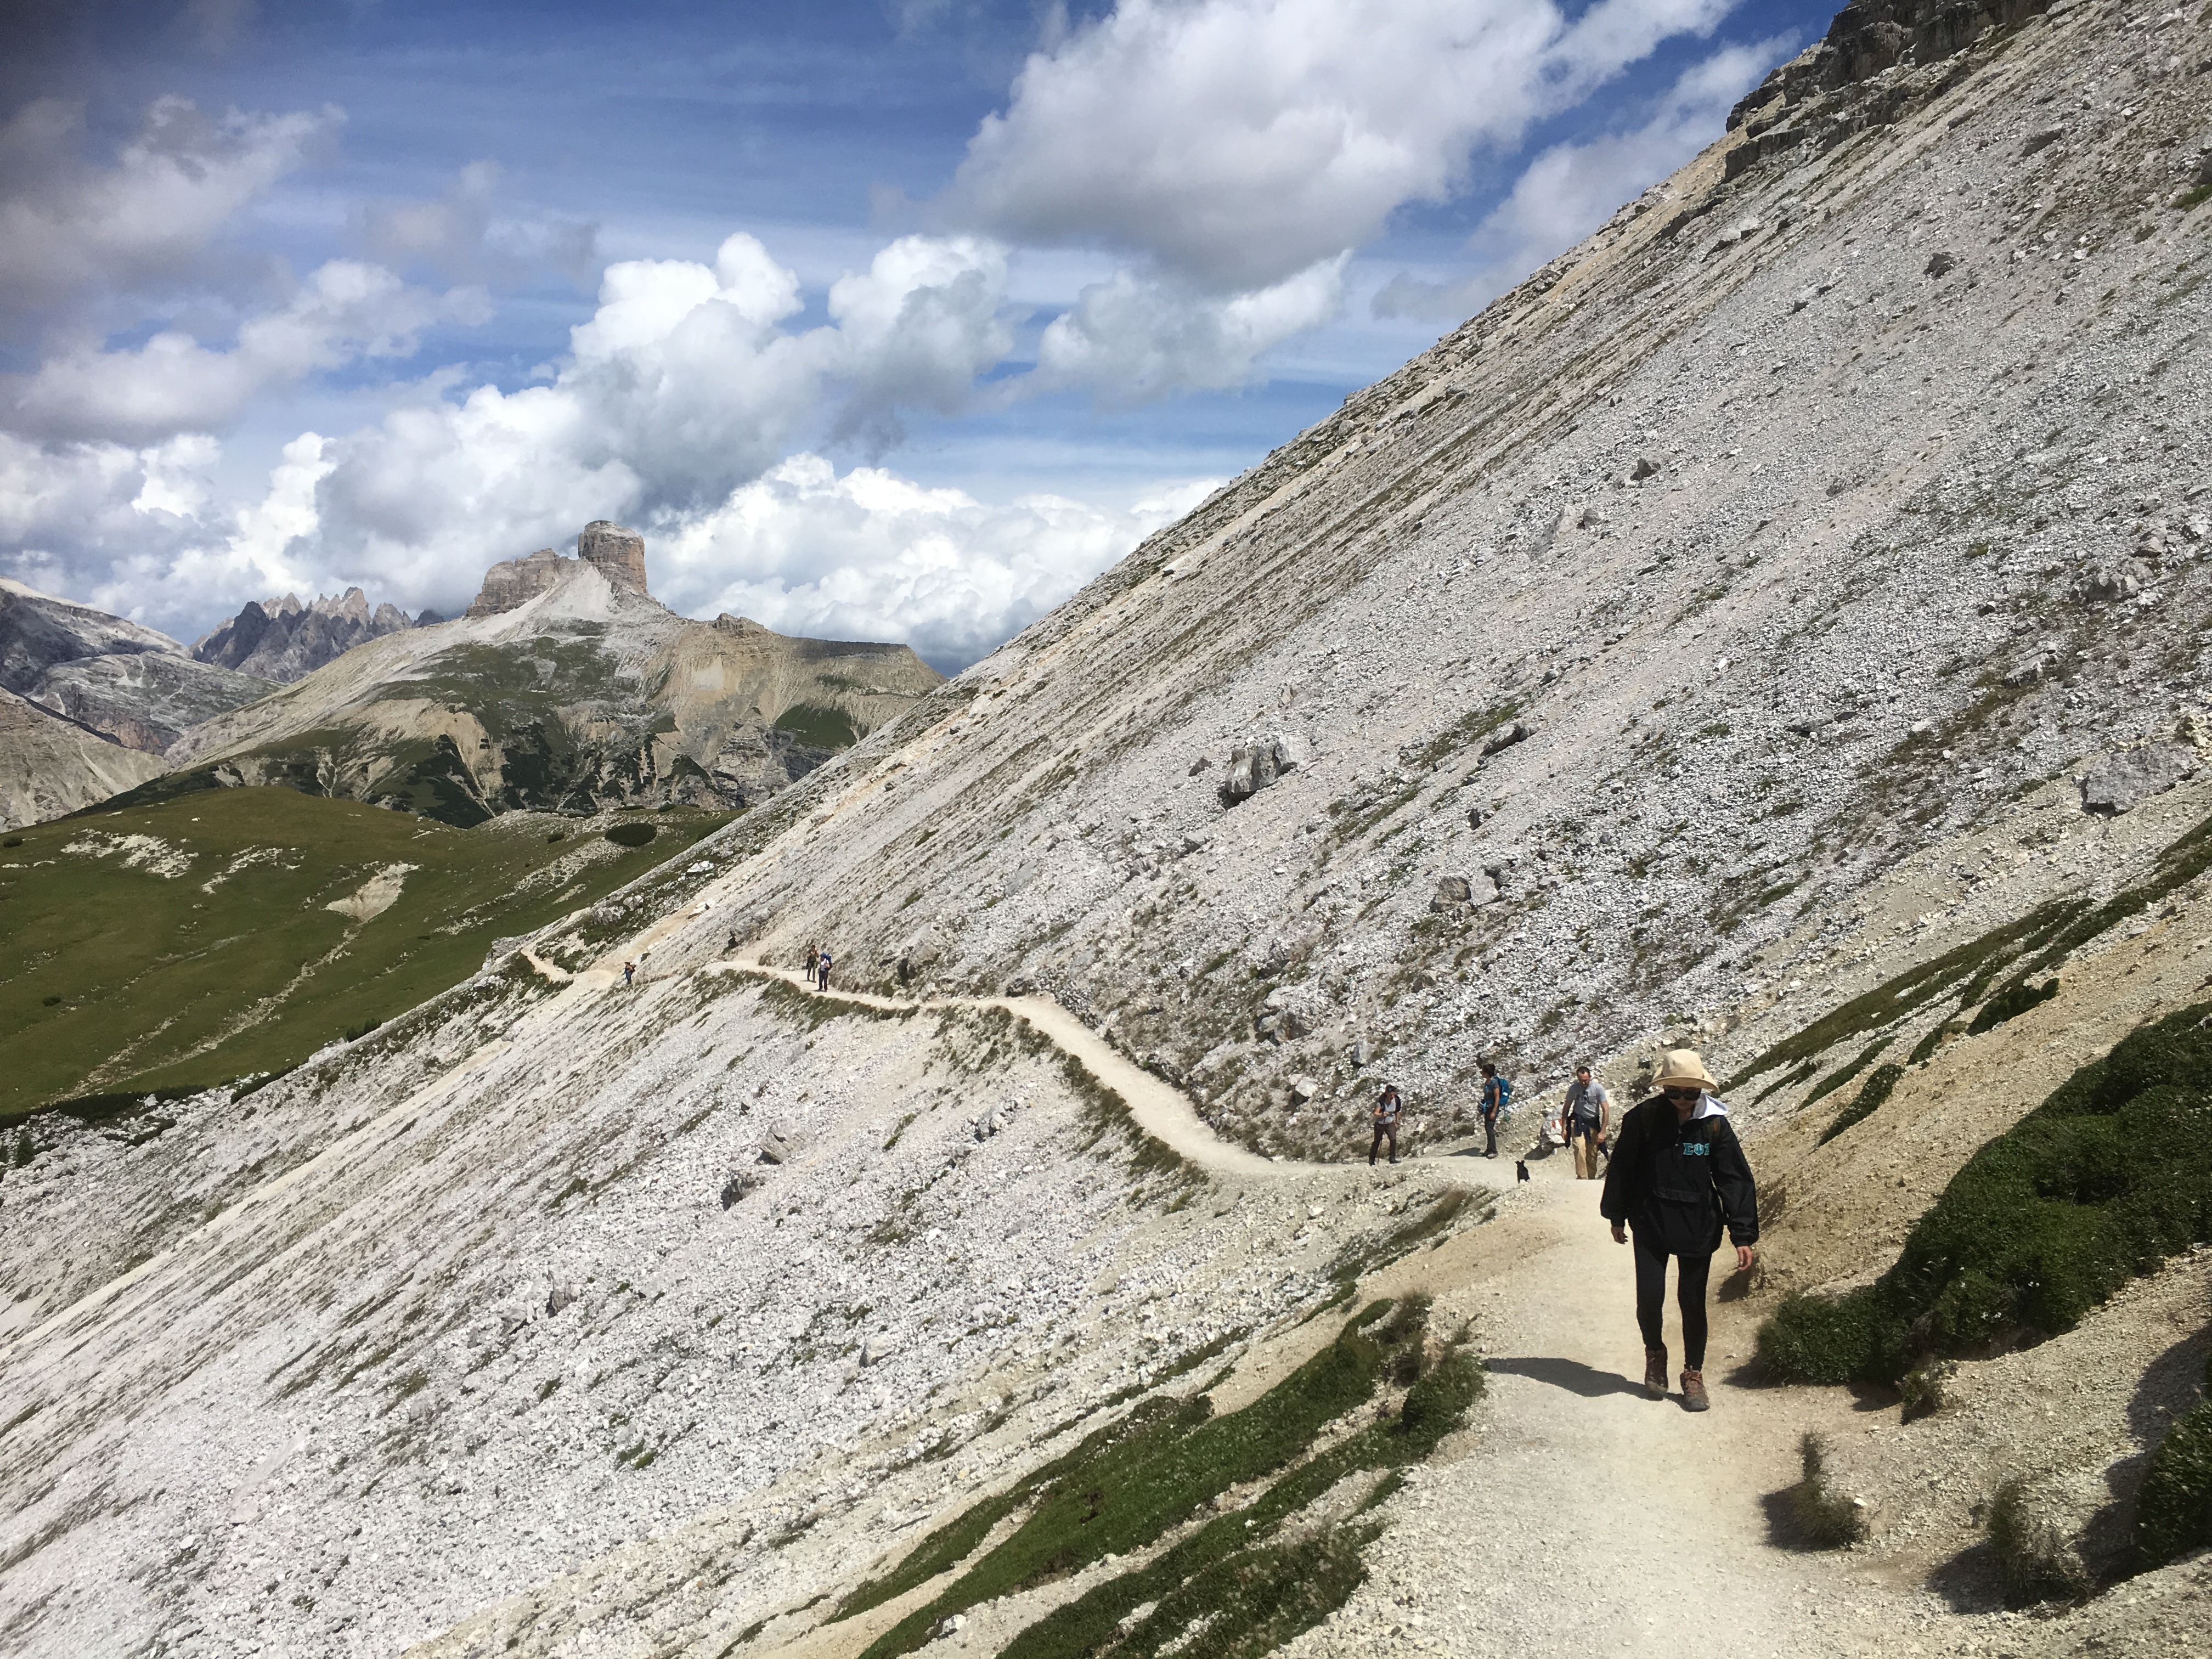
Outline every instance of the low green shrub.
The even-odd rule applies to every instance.
[[[2208,1364],[2206,1380],[2208,1397],[2175,1423],[2154,1453],[2136,1501],[2135,1550],[2144,1567],[2160,1565],[2191,1550],[2212,1544],[2212,1364]]]
[[[931,1534],[884,1577],[860,1587],[838,1607],[838,1620],[879,1605],[965,1561],[1002,1520],[1022,1517],[1006,1537],[975,1559],[939,1595],[878,1637],[865,1651],[872,1659],[914,1651],[948,1615],[1116,1555],[1139,1553],[1234,1486],[1267,1482],[1256,1497],[1202,1523],[1146,1564],[1110,1577],[1018,1633],[1003,1650],[1009,1659],[1074,1659],[1111,1644],[1117,1654],[1263,1655],[1339,1607],[1364,1575],[1358,1553],[1376,1532],[1374,1524],[1327,1526],[1295,1540],[1277,1537],[1279,1528],[1347,1477],[1368,1469],[1398,1469],[1428,1455],[1483,1392],[1483,1373],[1455,1345],[1411,1388],[1394,1419],[1370,1422],[1313,1455],[1310,1449],[1370,1398],[1409,1350],[1419,1353],[1427,1340],[1425,1297],[1370,1307],[1322,1351],[1243,1410],[1216,1419],[1205,1395],[1183,1402],[1155,1395],[1130,1417]]]
[[[1957,1369],[1954,1362],[1934,1358],[1905,1375],[1899,1385],[1903,1420],[1912,1421],[1937,1413],[1947,1404],[1947,1388]]]
[[[1987,1528],[2005,1598],[2009,1605],[2018,1607],[2051,1601],[2082,1599],[2094,1588],[2077,1551],[2047,1518],[2037,1515],[2021,1480],[2014,1478],[2002,1484],[1990,1506]]]
[[[1834,1488],[1826,1476],[1825,1444],[1818,1435],[1808,1431],[1800,1440],[1802,1479],[1787,1491],[1787,1511],[1798,1542],[1814,1549],[1843,1548],[1861,1540],[1866,1534],[1865,1511]]]
[[[2212,1162],[2195,1153],[2212,1134],[2212,1005],[2197,1005],[2135,1031],[2102,1060],[2084,1066],[2009,1131],[1987,1144],[1961,1169],[1912,1231],[1897,1262],[1875,1282],[1838,1298],[1790,1297],[1759,1332],[1758,1354],[1771,1375],[1785,1381],[1893,1384],[1928,1356],[1998,1352],[2023,1338],[2064,1332],[2127,1281],[2212,1234]]]
[[[1866,1118],[1884,1103],[1905,1073],[1905,1067],[1893,1063],[1877,1067],[1851,1101],[1821,1134],[1819,1144],[1825,1145]]]

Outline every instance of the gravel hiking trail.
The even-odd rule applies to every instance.
[[[1767,1389],[1735,1380],[1751,1352],[1754,1325],[1740,1304],[1715,1302],[1705,1373],[1713,1409],[1699,1415],[1644,1393],[1628,1248],[1615,1245],[1597,1212],[1597,1187],[1561,1174],[1562,1158],[1532,1164],[1534,1180],[1492,1225],[1477,1231],[1468,1269],[1442,1283],[1386,1272],[1375,1290],[1431,1289],[1440,1316],[1473,1316],[1490,1383],[1467,1438],[1419,1472],[1386,1512],[1394,1525],[1367,1553],[1370,1577],[1338,1618],[1286,1645],[1285,1654],[1346,1656],[1408,1648],[1468,1656],[1825,1656],[1929,1652],[1944,1603],[1899,1575],[1876,1575],[1862,1555],[1802,1552],[1777,1542],[1768,1516],[1801,1473],[1798,1438],[1808,1427],[1851,1433],[1841,1391]],[[1669,1299],[1666,1328],[1674,1376],[1681,1366],[1677,1315]]]
[[[1588,1655],[1690,1656],[1867,1656],[1942,1651],[1945,1603],[1899,1573],[1874,1571],[1863,1557],[1790,1548],[1776,1531],[1782,1493],[1801,1476],[1799,1438],[1809,1427],[1850,1433],[1848,1400],[1838,1391],[1769,1389],[1740,1380],[1754,1330],[1740,1302],[1714,1300],[1706,1374],[1714,1409],[1701,1415],[1644,1394],[1629,1256],[1597,1214],[1598,1185],[1572,1180],[1562,1158],[1544,1158],[1494,1221],[1435,1257],[1419,1256],[1384,1270],[1365,1288],[1378,1294],[1429,1290],[1444,1322],[1474,1319],[1490,1387],[1467,1437],[1418,1472],[1387,1509],[1393,1527],[1367,1553],[1370,1576],[1335,1617],[1285,1645],[1285,1655],[1350,1656],[1407,1650],[1474,1656]],[[1252,1180],[1308,1181],[1359,1166],[1272,1160],[1219,1139],[1176,1089],[1130,1062],[1057,1002],[1042,996],[906,1001],[855,991],[813,992],[800,973],[744,962],[708,970],[772,975],[815,994],[881,1009],[1000,1007],[1022,1017],[1123,1097],[1139,1127],[1204,1168]],[[1464,1156],[1419,1158],[1422,1175],[1489,1187],[1490,1170],[1462,1170]],[[859,1642],[830,1626],[798,1648],[828,1656]],[[1673,1376],[1682,1364],[1677,1314],[1670,1298],[1666,1317]],[[1715,1290],[1724,1290],[1725,1250],[1715,1266]]]
[[[854,991],[814,991],[802,972],[749,963],[717,964],[706,971],[739,972],[776,978],[812,994],[884,1010],[998,1008],[1022,1018],[1122,1097],[1140,1129],[1199,1166],[1222,1174],[1278,1181],[1346,1173],[1352,1163],[1322,1164],[1267,1158],[1221,1139],[1209,1128],[1183,1093],[1123,1056],[1055,1000],[1040,996],[906,1000]],[[1490,1188],[1503,1184],[1486,1174],[1451,1168],[1432,1155],[1418,1160],[1422,1174],[1469,1186]],[[1497,1167],[1510,1170],[1502,1159]]]

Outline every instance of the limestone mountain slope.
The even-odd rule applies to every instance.
[[[165,769],[160,760],[8,691],[0,690],[0,828],[13,830],[64,816],[148,781]]]
[[[2144,1020],[2203,1003],[2212,919],[2212,775],[2202,765],[2212,211],[2200,175],[2212,108],[2206,17],[2063,1],[2047,15],[1855,7],[1705,155],[1423,356],[1285,447],[983,664],[912,699],[763,806],[432,1001],[260,1088],[25,1124],[0,1177],[0,1650],[27,1652],[839,1656],[911,1652],[1711,1653],[2188,1651],[2212,1604],[2201,1553],[2030,1620],[2005,1607],[1985,1518],[2015,1476],[2068,1542],[2124,1532],[2144,1460],[2204,1366],[2205,1251],[2144,1261],[2124,1291],[2029,1349],[1960,1358],[1951,1404],[1914,1421],[1880,1390],[1765,1386],[1735,1369],[1782,1295],[1871,1278],[1973,1152]],[[1536,1143],[1535,1116],[1579,1050],[1625,1094],[1655,1042],[1691,1037],[1714,1055],[1765,1192],[1765,1267],[1720,1288],[1708,1418],[1639,1398],[1624,1256]],[[607,543],[599,562],[519,560],[477,617],[375,641],[227,722],[226,765],[381,702],[450,641],[507,669],[568,637],[635,678],[676,654]],[[1191,1159],[1145,1133],[1104,1072],[963,993],[1048,994],[1237,1143],[1347,1166]],[[1783,1525],[1808,1430],[1872,1516],[1861,1543],[1808,1553]],[[1500,1194],[1454,1133],[1482,1052],[1522,1083],[1507,1140],[1535,1179]],[[744,970],[827,939],[841,980],[924,1005],[855,1008]],[[1401,1085],[1421,1157],[1370,1174],[1355,1121],[1380,1077]],[[1469,1352],[1489,1360],[1486,1393],[1437,1402]],[[1399,1468],[1374,1462],[1425,1421],[1438,1431]]]
[[[672,613],[646,591],[643,538],[618,526],[594,523],[580,538],[580,557],[564,559],[550,550],[493,567],[465,617],[369,639],[254,708],[201,724],[169,753],[176,774],[152,787],[158,795],[234,783],[270,783],[406,807],[460,824],[517,808],[578,810],[629,802],[740,807],[763,799],[908,707],[943,679],[904,647],[789,639],[739,617],[699,623]]]
[[[834,935],[871,971],[905,953],[939,982],[1046,986],[1192,1087],[1227,1132],[1265,1148],[1330,1146],[1351,1131],[1357,1055],[1401,1082],[1429,1124],[1463,1123],[1480,1053],[1533,1077],[1671,1031],[1720,1038],[1744,1002],[1814,978],[1869,885],[1918,850],[2051,802],[2051,827],[2120,811],[2197,766],[2212,542],[2212,380],[2206,356],[2212,210],[2197,180],[2212,118],[2205,22],[2081,7],[1987,32],[1947,58],[1900,61],[1832,88],[1785,68],[1726,139],[1427,353],[1292,442],[785,805],[806,855],[766,847],[748,914],[773,945]],[[2091,895],[2115,872],[2049,854],[2043,840],[2005,884],[2014,915]],[[1954,895],[1909,945],[1934,954],[1964,932]]]
[[[190,726],[252,701],[271,689],[271,682],[194,660],[181,644],[156,630],[43,593],[11,580],[0,580],[0,688],[61,719],[41,723],[16,708],[9,714],[0,742],[0,763],[10,779],[9,823],[17,825],[76,809],[160,773],[156,757]],[[129,759],[107,753],[98,739],[134,752]]]
[[[439,618],[433,611],[412,619],[387,602],[371,609],[361,587],[350,587],[339,596],[320,596],[304,606],[294,593],[246,604],[237,615],[196,641],[191,650],[195,659],[278,683],[293,682],[363,641]]]

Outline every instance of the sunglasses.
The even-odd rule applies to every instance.
[[[1686,1087],[1667,1086],[1662,1091],[1668,1098],[1677,1100],[1695,1099],[1703,1091],[1695,1087]]]

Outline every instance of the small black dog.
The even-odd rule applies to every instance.
[[[1525,1160],[1516,1160],[1516,1182],[1528,1182],[1531,1177]]]

